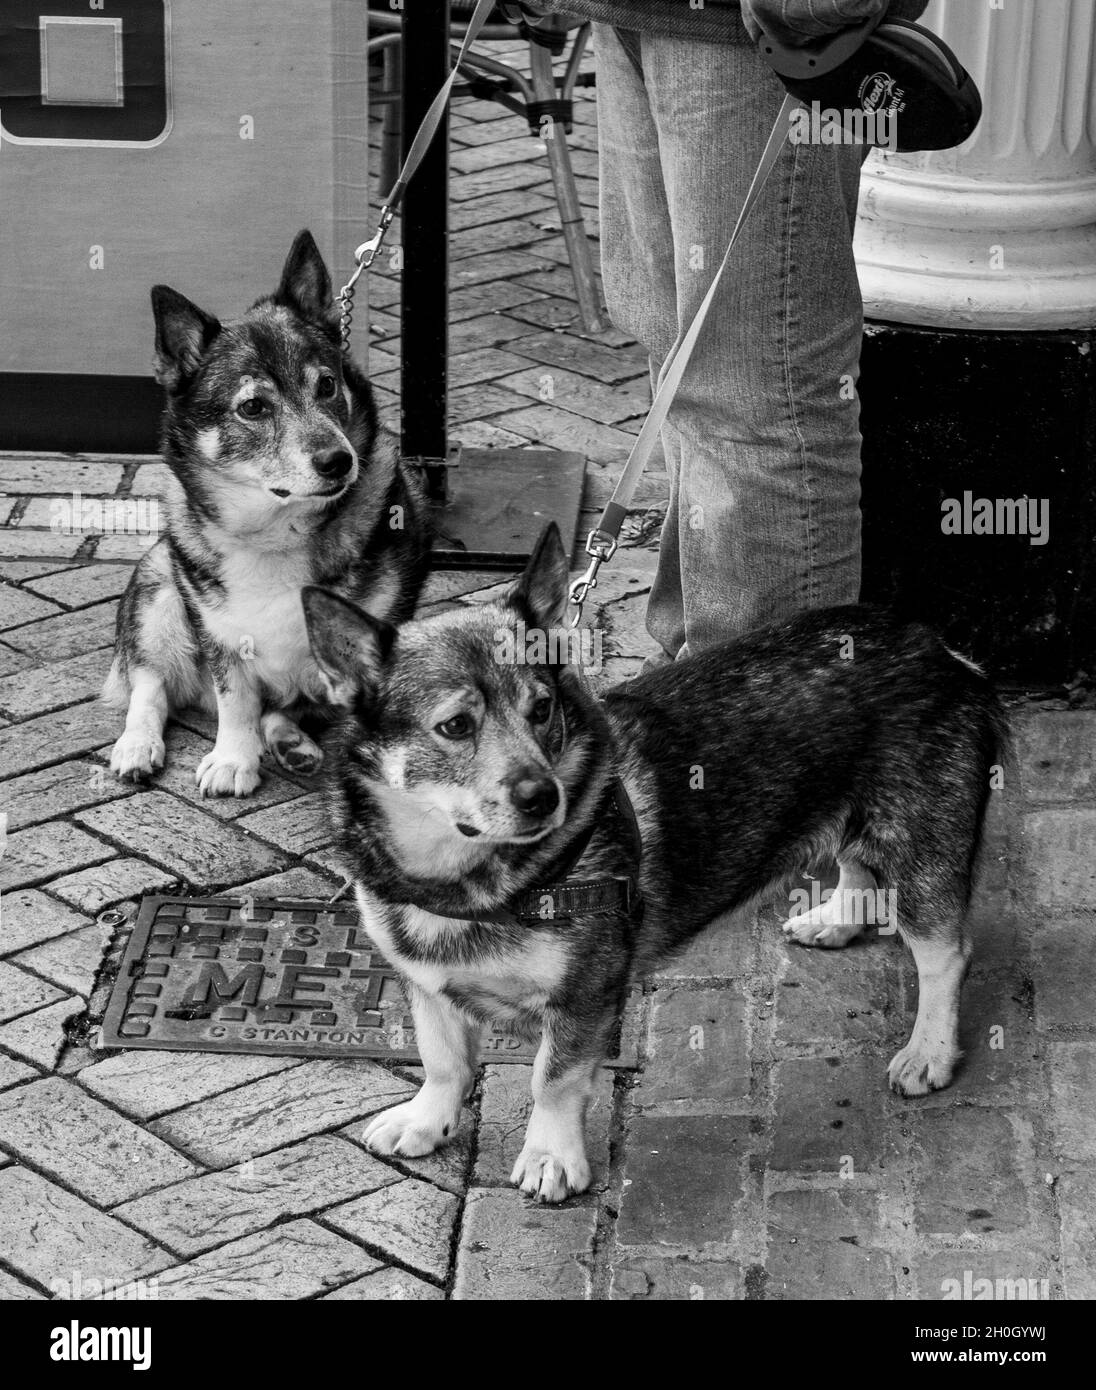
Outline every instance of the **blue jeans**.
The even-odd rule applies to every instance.
[[[662,435],[671,492],[647,617],[648,630],[669,657],[683,656],[800,609],[857,600],[860,573],[859,408],[856,390],[863,310],[851,247],[862,155],[859,147],[786,144],[741,238]],[[749,45],[705,43],[596,26],[595,31],[599,98],[602,258],[607,305],[616,325],[645,345],[656,375],[680,328],[690,321],[721,259],[785,90]]]

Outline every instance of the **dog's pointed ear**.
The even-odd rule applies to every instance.
[[[331,279],[319,249],[310,231],[305,228],[296,236],[283,268],[282,277],[274,299],[295,309],[307,318],[328,329],[333,329],[337,324],[339,314],[334,301]]]
[[[155,355],[154,370],[157,381],[171,392],[196,371],[206,351],[221,330],[220,322],[170,287],[158,285],[152,288],[151,297],[155,326]]]
[[[396,635],[396,629],[386,622],[377,619],[332,592],[316,586],[305,586],[302,590],[302,600],[311,650],[332,704],[351,708],[360,695],[375,692]]]
[[[568,560],[557,524],[553,521],[546,526],[540,536],[524,572],[512,587],[507,596],[509,606],[516,608],[529,626],[545,630],[557,625],[562,621],[567,599]]]

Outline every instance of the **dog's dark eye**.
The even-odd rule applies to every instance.
[[[241,401],[237,407],[237,413],[245,418],[252,419],[258,418],[267,412],[268,408],[266,401],[259,397],[252,397]]]
[[[331,398],[335,396],[337,391],[337,382],[334,376],[326,375],[319,379],[317,389],[317,393],[320,398]]]
[[[435,725],[435,730],[442,736],[448,739],[455,740],[465,739],[471,736],[474,731],[474,724],[470,716],[465,713],[459,713]]]
[[[529,716],[532,723],[537,724],[545,724],[551,716],[553,705],[551,697],[547,696],[542,696],[535,701]]]

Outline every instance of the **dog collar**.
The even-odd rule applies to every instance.
[[[546,884],[526,891],[519,895],[509,909],[509,914],[523,921],[547,921],[630,910],[632,901],[632,878],[626,874],[611,877]]]
[[[568,874],[579,863],[595,832],[606,816],[619,820],[632,848],[637,869],[643,849],[637,818],[621,778],[615,777],[608,787],[608,804],[595,815],[590,825],[574,846],[570,847],[563,865],[553,875],[551,880],[520,893],[507,908],[505,917],[522,921],[548,921],[616,912],[630,913],[636,902],[636,885],[632,875],[611,875],[595,878],[568,879]]]

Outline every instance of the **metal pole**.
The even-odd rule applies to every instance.
[[[404,457],[424,460],[428,492],[435,498],[444,499],[447,455],[448,199],[448,121],[447,117],[403,199],[401,228],[403,253],[401,317],[401,451]],[[403,9],[401,56],[402,130],[404,154],[430,102],[448,75],[450,64],[450,0],[414,0]]]

